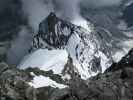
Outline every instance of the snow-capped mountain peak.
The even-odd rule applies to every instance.
[[[39,28],[39,32],[34,37],[32,49],[32,51],[40,49],[40,48],[50,50],[60,49],[61,50],[66,50],[72,59],[73,60],[73,64],[75,67],[73,68],[76,73],[81,76],[82,79],[86,79],[90,77],[91,76],[95,75],[100,72],[104,72],[104,70],[110,66],[111,62],[110,52],[107,45],[105,43],[103,39],[99,36],[95,30],[89,31],[88,30],[81,27],[82,26],[77,26],[69,22],[63,20],[57,17],[56,16],[54,13],[51,13],[47,18],[40,23]],[[92,26],[87,26],[91,29],[93,29]],[[27,66],[28,67],[31,65],[29,64]],[[24,63],[25,67],[27,67],[26,66]]]

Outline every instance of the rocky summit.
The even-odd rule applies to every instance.
[[[67,21],[65,21],[59,18],[53,13],[51,13],[46,19],[41,22],[39,26],[39,30],[38,34],[34,36],[32,50],[33,51],[40,49],[55,50],[55,49],[62,50],[62,49],[67,51],[69,56],[72,58],[75,71],[76,72],[80,75],[82,79],[85,79],[96,74],[100,72],[104,72],[106,68],[107,68],[111,65],[112,61],[111,55],[111,51],[109,50],[110,46],[108,46],[102,37],[93,29],[93,25],[88,25],[89,31],[79,26],[77,26]],[[28,68],[27,64],[25,67],[27,66]]]

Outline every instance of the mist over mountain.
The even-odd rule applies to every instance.
[[[29,23],[31,23],[30,25],[36,30],[38,26],[37,26],[41,21],[42,20],[51,12],[55,12],[57,16],[62,18],[64,19],[72,22],[73,20],[78,19],[75,21],[82,19],[80,20],[85,20],[80,13],[80,12],[82,9],[81,10],[80,5],[81,3],[84,7],[88,8],[89,7],[93,9],[94,8],[100,8],[104,7],[117,6],[115,5],[119,6],[120,5],[122,0],[99,0],[101,1],[95,0],[72,0],[74,1],[69,0],[65,1],[67,0],[27,0],[29,1],[22,0],[23,8],[24,11],[27,15],[29,19]],[[100,3],[97,3],[98,2]]]
[[[133,16],[132,12],[133,8],[133,4],[132,4],[128,6],[127,7],[124,11],[123,17],[128,24],[129,27],[132,27],[133,25],[133,18],[132,20]]]
[[[108,100],[132,100],[133,98],[133,26],[133,0],[0,0],[0,100]]]
[[[118,26],[116,24],[120,23],[119,21],[119,17],[121,17],[121,7],[120,7],[124,1],[122,0],[99,0],[101,1],[93,0],[72,0],[74,1],[68,0],[26,0],[21,0],[17,1],[13,0],[7,0],[0,3],[2,5],[0,10],[1,14],[1,20],[5,23],[4,20],[7,20],[5,16],[9,15],[10,17],[8,17],[8,22],[9,22],[13,23],[11,28],[14,29],[8,37],[14,38],[13,39],[13,45],[15,45],[15,46],[14,50],[12,45],[12,48],[7,51],[9,52],[7,55],[8,60],[7,61],[11,63],[15,64],[19,63],[20,60],[14,61],[12,60],[12,56],[18,55],[16,56],[20,58],[18,59],[22,59],[25,54],[26,56],[26,52],[28,52],[28,48],[31,46],[30,43],[32,41],[25,41],[25,38],[29,37],[33,38],[34,34],[37,34],[40,22],[46,18],[49,14],[50,12],[54,12],[57,16],[72,23],[76,25],[81,26],[89,30],[90,30],[88,26],[92,23],[97,26],[101,26],[105,29],[109,30],[111,35],[112,35],[115,40],[114,44],[115,44],[113,48],[116,50],[115,48],[120,49],[118,48],[123,48],[123,43],[118,43],[116,46],[116,42],[120,42],[120,40],[124,41],[132,37],[128,37],[124,36],[116,27]],[[20,33],[22,33],[18,31],[24,31],[21,27],[25,26],[23,25],[27,25],[29,31],[24,33],[24,37],[21,38],[19,34]],[[127,51],[125,48],[130,48],[128,47],[124,47],[124,50],[125,51],[120,51],[122,55],[126,54],[129,49]],[[23,53],[20,53],[20,49],[17,49],[23,44],[28,44],[28,46],[22,47],[21,48],[21,52]],[[7,25],[5,28],[3,26],[1,30],[5,30],[6,30]],[[7,12],[4,17],[4,12],[8,10],[9,14]],[[18,20],[15,20],[16,24],[13,22],[13,18]],[[0,37],[4,36],[6,37],[8,36],[4,34]],[[20,39],[15,40],[15,37],[17,37]],[[13,8],[9,10],[7,8],[8,8],[11,7]],[[103,38],[107,38],[105,34]],[[116,22],[113,26],[112,22],[113,23]],[[108,33],[104,32],[102,32],[106,34]],[[17,34],[12,34],[12,33],[16,33]],[[12,51],[15,53],[9,53],[12,52]],[[101,21],[105,20],[105,22]],[[123,15],[126,16],[126,14]],[[23,43],[20,42],[23,41]],[[130,43],[131,45],[131,40]]]

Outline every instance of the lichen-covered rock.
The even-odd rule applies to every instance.
[[[2,99],[7,100],[36,100],[36,90],[32,87],[29,86],[29,84],[27,84],[28,80],[31,78],[29,74],[19,70],[14,67],[15,68],[11,67],[11,68],[7,65],[3,63],[1,63],[0,66],[1,70],[0,68],[0,100],[4,100]]]
[[[132,100],[133,98],[133,88],[132,84],[133,82],[133,78],[132,73],[133,75],[133,69],[126,69],[127,73],[129,73],[132,75],[129,75],[130,77],[121,78],[121,76],[123,73],[124,72],[120,70],[112,73],[112,72],[106,74],[100,75],[88,80],[89,81],[85,81],[78,79],[72,82],[69,89],[66,94],[58,96],[58,92],[54,92],[54,97],[52,94],[51,97],[52,99],[49,100],[108,100]],[[65,92],[67,90],[59,90]],[[55,95],[56,93],[56,97],[55,99]],[[62,93],[64,92],[60,92]]]
[[[53,72],[51,71],[43,71],[39,69],[35,68],[30,68],[23,70],[18,69],[15,67],[8,66],[6,63],[0,63],[0,100],[45,100],[43,99],[48,100],[53,92],[56,91],[58,92],[60,90],[60,86],[64,87],[65,89],[65,83],[67,87],[67,84],[65,79],[64,81],[60,75],[53,74]],[[47,82],[46,83],[44,82],[44,86],[39,87],[35,87],[30,84],[31,83],[32,83],[35,77],[39,77],[40,75],[47,79],[48,77],[53,83],[54,81],[53,85],[50,85],[51,83],[48,84]],[[36,81],[39,83],[35,83],[35,84],[39,84],[40,81]],[[54,84],[58,86],[59,87],[54,86]],[[47,80],[43,80],[45,81],[49,81]],[[47,86],[45,85],[49,85]],[[62,85],[59,85],[60,84]],[[59,94],[60,96],[60,93]]]

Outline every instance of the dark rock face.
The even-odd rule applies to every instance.
[[[11,68],[7,65],[3,63],[1,63],[0,66],[1,70],[0,68],[0,100],[36,100],[36,90],[28,85],[27,83],[30,78],[30,75],[27,73],[23,71],[21,71],[15,68],[16,67],[12,68],[14,67]]]
[[[96,77],[91,80],[88,80],[88,82],[84,82],[83,80],[78,80],[73,82],[70,89],[69,88],[68,93],[62,96],[57,96],[55,97],[51,96],[52,99],[49,100],[108,100],[132,100],[133,98],[132,91],[133,93],[132,86],[132,81],[131,81],[133,78],[131,75],[133,74],[131,68],[129,72],[128,68],[127,70],[128,74],[130,71],[130,75],[132,77],[121,78],[121,74],[124,73],[119,71],[113,73],[103,74],[105,75],[100,75]],[[54,98],[56,99],[53,99]]]
[[[50,13],[50,14],[45,20],[40,23],[39,28],[39,34],[36,35],[36,38],[42,37],[44,41],[50,45],[56,48],[60,48],[62,46],[66,45],[70,36],[74,33],[72,33],[74,30],[74,25],[71,24],[56,17],[57,16],[53,13]],[[71,31],[68,33],[65,34],[67,35],[63,34],[66,32],[62,31],[66,28],[67,28]]]
[[[131,50],[130,50],[128,54],[122,58],[120,62],[116,63],[114,63],[111,67],[106,70],[106,72],[114,71],[122,69],[129,67],[133,68],[133,49]]]

